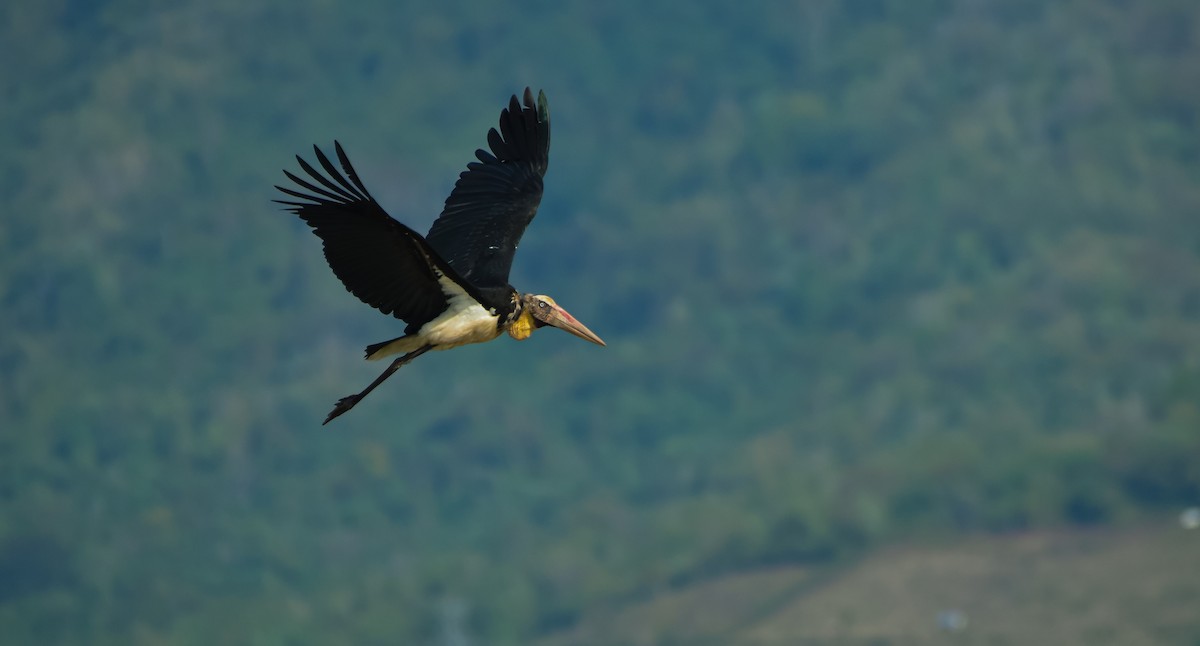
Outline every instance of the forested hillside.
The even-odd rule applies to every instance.
[[[458,629],[480,644],[515,644],[574,625],[584,612],[724,573],[776,564],[830,564],[896,540],[1067,525],[1116,524],[1200,499],[1200,6],[1191,0],[674,2],[206,2],[54,1],[0,6],[0,297],[0,624],[5,644],[447,643]],[[398,335],[401,326],[344,292],[305,225],[269,202],[296,154],[340,139],[372,192],[394,216],[424,231],[511,93],[544,88],[555,128],[544,201],[514,263],[517,288],[551,295],[609,342],[603,350],[555,332],[423,356],[329,428],[319,425],[334,400],[364,387],[382,366],[361,362],[362,346]]]

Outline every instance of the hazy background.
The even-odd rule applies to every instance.
[[[521,644],[585,628],[592,616],[749,572],[816,567],[831,577],[898,545],[937,545],[1050,531],[1129,532],[1200,501],[1200,6],[1192,0],[938,0],[383,2],[209,0],[171,3],[15,0],[0,7],[0,545],[0,632],[8,644]],[[516,259],[511,281],[521,290],[550,294],[609,342],[603,350],[556,331],[423,357],[330,427],[319,426],[335,399],[365,387],[382,366],[361,362],[361,347],[395,335],[402,324],[356,301],[332,276],[308,227],[269,202],[296,154],[339,138],[374,194],[393,215],[424,231],[509,96],[529,85],[548,94],[554,133],[544,201]],[[794,644],[804,624],[781,637],[748,642],[727,631],[707,643]],[[601,629],[575,643],[629,643]],[[1200,587],[1170,593],[1197,608]],[[1200,635],[1194,612],[1174,637]],[[638,643],[668,643],[671,635],[646,633]]]

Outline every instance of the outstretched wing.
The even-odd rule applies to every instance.
[[[318,147],[313,148],[325,175],[297,155],[299,166],[316,184],[284,170],[285,175],[306,192],[280,186],[275,188],[301,201],[276,200],[305,221],[323,241],[324,254],[331,269],[349,291],[367,304],[408,323],[407,332],[413,332],[445,310],[448,297],[438,279],[447,277],[477,299],[477,294],[429,245],[419,234],[388,215],[369,193],[357,175],[339,143],[335,141],[335,151],[345,175],[338,170]]]
[[[530,88],[525,88],[522,107],[515,94],[500,115],[499,132],[493,127],[488,134],[489,153],[481,149],[476,151],[477,162],[471,162],[460,176],[439,217],[434,223],[427,237],[429,244],[465,279],[480,287],[507,286],[513,258],[522,235],[536,214],[543,192],[543,177],[547,169],[550,129],[547,101],[543,92],[539,92],[536,107]]]

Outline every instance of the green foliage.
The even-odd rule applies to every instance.
[[[1200,13],[1191,2],[900,2],[716,3],[365,3],[195,2],[154,10],[121,1],[18,3],[0,9],[0,48],[14,64],[1,76],[0,235],[0,631],[15,643],[436,643],[446,638],[449,609],[466,604],[465,632],[500,645],[571,625],[587,610],[740,568],[834,561],[898,537],[1112,522],[1200,499],[1200,188]],[[334,399],[366,384],[378,367],[356,363],[364,344],[393,336],[398,326],[345,294],[302,225],[267,203],[292,155],[339,137],[376,195],[396,217],[425,228],[506,97],[526,85],[546,88],[556,125],[546,198],[513,269],[518,288],[551,294],[610,342],[603,352],[553,332],[422,358],[330,429],[318,425]]]

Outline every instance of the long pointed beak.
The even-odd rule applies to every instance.
[[[545,323],[570,333],[580,338],[605,347],[606,343],[599,337],[565,310],[557,305],[551,305],[553,312],[548,316],[543,319]]]

